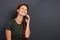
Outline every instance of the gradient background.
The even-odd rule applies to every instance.
[[[30,8],[30,12],[29,15],[31,16],[31,20],[30,24],[31,28],[31,36],[29,40],[60,40],[60,0],[0,0],[0,40],[5,40],[5,35],[4,28],[5,28],[7,23],[12,19],[13,19],[15,15],[16,7],[19,5],[17,4],[23,3],[27,3],[28,4]]]

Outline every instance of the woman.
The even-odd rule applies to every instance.
[[[30,21],[30,17],[27,13],[29,12],[29,8],[27,4],[21,4],[17,7],[16,11],[17,15],[17,17],[9,22],[5,30],[6,36],[6,40],[28,40],[26,39],[30,37],[30,25],[29,27]]]

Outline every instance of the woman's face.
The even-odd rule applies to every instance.
[[[27,7],[23,5],[24,6],[22,6],[17,10],[18,14],[19,15],[26,16],[27,14]]]

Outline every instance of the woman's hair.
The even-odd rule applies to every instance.
[[[23,37],[22,40],[27,40],[25,37],[25,33],[27,22],[26,24],[25,17],[23,17],[23,22],[22,20],[23,25],[22,36]],[[23,3],[24,4],[19,4],[16,10],[17,10],[18,9],[22,6],[26,6],[27,7],[27,11],[28,13],[29,9],[28,5]],[[16,12],[18,16],[18,12],[16,11]]]
[[[19,4],[16,10],[18,9],[18,11],[21,6],[26,6],[27,7],[27,11],[29,11],[29,6],[27,4],[23,3],[21,4]],[[18,13],[17,10],[16,13]]]

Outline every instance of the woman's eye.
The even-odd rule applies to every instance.
[[[22,9],[24,9],[23,7]]]
[[[25,10],[27,10],[26,8]]]

